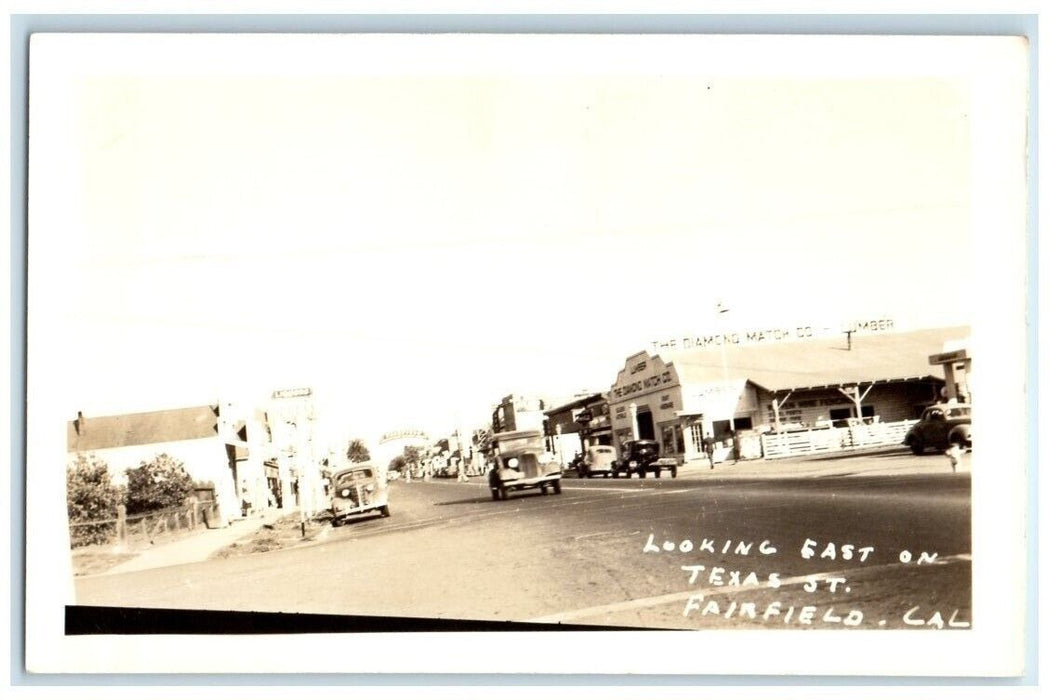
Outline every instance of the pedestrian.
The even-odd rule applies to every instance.
[[[732,438],[734,457],[734,464],[738,463],[741,457],[741,438],[738,430],[733,430],[732,434]]]
[[[703,439],[703,446],[710,465],[710,469],[714,470],[714,454],[715,442],[712,436],[708,436]]]
[[[956,472],[960,463],[962,454],[960,446],[956,443],[953,443],[945,452],[951,466],[952,472]]]
[[[247,480],[246,479],[241,481],[242,514],[245,518],[253,514],[254,510],[254,505]]]

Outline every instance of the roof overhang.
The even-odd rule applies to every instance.
[[[845,388],[860,385],[871,385],[910,382],[931,382],[944,383],[944,379],[931,375],[923,376],[898,377],[848,382],[842,382],[814,385],[784,386],[774,388],[766,387],[761,387],[771,393]]]

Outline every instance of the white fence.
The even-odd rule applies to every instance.
[[[916,419],[898,422],[865,424],[846,428],[820,428],[779,433],[768,433],[762,436],[762,447],[765,459],[771,459],[818,454],[824,454],[857,449],[901,444],[909,428],[917,422]]]

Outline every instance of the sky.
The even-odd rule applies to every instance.
[[[965,81],[937,75],[747,75],[710,68],[649,72],[606,70],[531,74],[527,71],[431,72],[411,62],[400,71],[331,70],[238,74],[204,68],[184,71],[104,71],[64,83],[60,125],[37,130],[67,147],[50,174],[70,196],[30,225],[30,265],[60,278],[65,291],[38,308],[66,337],[62,379],[68,414],[149,409],[269,395],[274,389],[311,386],[332,439],[416,426],[438,433],[483,424],[500,398],[511,393],[565,396],[608,389],[627,356],[659,339],[732,330],[890,318],[901,328],[967,324],[968,290],[946,298],[938,289],[945,275],[971,272],[971,106]]]

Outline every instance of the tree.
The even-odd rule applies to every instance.
[[[404,446],[403,455],[404,459],[408,466],[415,467],[420,464],[422,455],[419,447],[412,445]]]
[[[113,484],[107,463],[93,455],[78,453],[74,464],[67,465],[67,514],[71,524],[79,522],[115,519],[122,494],[119,488]],[[92,525],[82,525],[71,528],[71,539],[73,547],[105,543],[110,538],[116,523],[101,523]]]
[[[193,481],[185,470],[183,463],[165,454],[160,454],[149,462],[142,462],[138,468],[127,470],[128,481],[127,490],[127,511],[128,515],[181,506],[193,492]]]
[[[346,455],[350,462],[357,463],[370,461],[371,457],[369,450],[362,439],[354,439],[349,442]]]
[[[407,463],[404,457],[400,455],[398,455],[391,460],[389,464],[389,470],[404,471]]]

